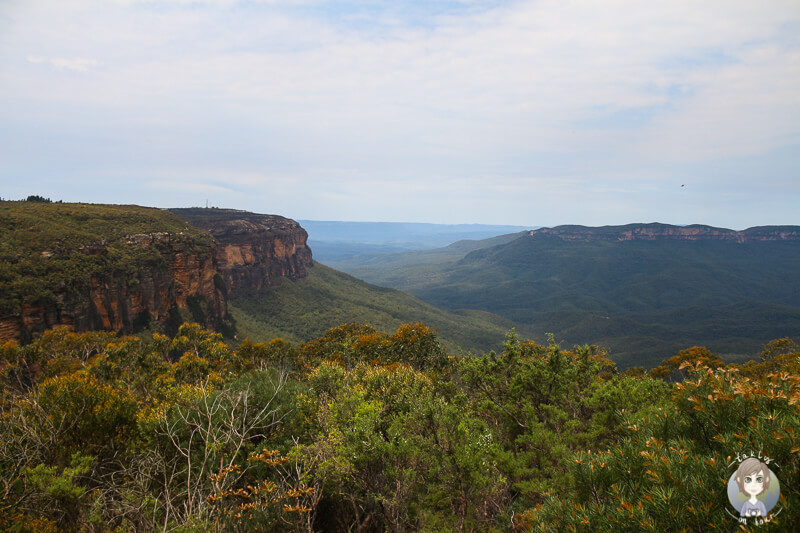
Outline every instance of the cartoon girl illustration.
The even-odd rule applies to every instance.
[[[764,502],[758,499],[758,496],[769,489],[771,477],[769,468],[757,458],[751,457],[741,462],[735,474],[735,480],[738,486],[740,492],[748,498],[742,505],[740,512],[741,517],[767,516],[767,510]]]

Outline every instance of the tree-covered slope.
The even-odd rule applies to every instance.
[[[305,341],[321,335],[326,330],[344,323],[362,323],[386,330],[396,329],[401,323],[422,322],[434,329],[444,344],[450,349],[479,350],[498,349],[505,333],[514,325],[511,321],[479,310],[448,312],[436,308],[402,292],[369,284],[316,262],[306,278],[293,281],[286,279],[278,286],[258,292],[233,294],[228,307],[237,324],[240,338],[249,337],[253,340],[264,341],[279,337],[296,342]]]
[[[549,331],[568,344],[599,343],[611,349],[613,359],[624,365],[652,365],[680,349],[697,344],[709,346],[734,360],[750,357],[768,339],[796,335],[800,328],[800,243],[796,240],[764,240],[794,232],[798,228],[755,228],[742,233],[699,226],[687,228],[650,224],[600,228],[562,227],[523,235],[493,246],[494,242],[473,243],[474,250],[458,254],[451,248],[421,252],[373,256],[359,266],[351,265],[347,270],[369,280],[406,291],[440,308],[482,310],[496,313],[530,329],[539,340]],[[645,232],[655,233],[649,237],[620,240],[620,234],[635,236]]]
[[[800,245],[796,242],[734,242],[655,240],[573,242],[546,235],[525,236],[507,244],[475,251],[453,266],[437,284],[420,284],[409,291],[432,304],[449,309],[480,309],[493,312],[530,327],[539,335],[549,331],[570,343],[597,342],[608,346],[619,362],[651,364],[686,345],[701,344],[731,354],[753,352],[768,339],[796,334],[800,327]]]
[[[800,244],[792,242],[764,242],[742,243],[653,241],[603,242],[570,242],[554,237],[534,235],[521,238],[504,245],[474,252],[449,270],[446,280],[436,286],[418,287],[415,291],[434,302],[445,303],[449,306],[473,307],[475,301],[526,321],[532,312],[546,311],[569,304],[580,309],[616,312],[646,312],[678,306],[695,306],[710,307],[733,304],[748,300],[765,301],[783,305],[800,305],[800,274],[796,268],[800,263]]]
[[[409,290],[419,285],[432,285],[448,271],[449,267],[462,259],[472,251],[504,244],[521,237],[526,232],[519,232],[478,240],[459,240],[445,247],[428,250],[420,250],[392,253],[375,253],[355,255],[325,262],[330,266],[369,282],[402,290]]]

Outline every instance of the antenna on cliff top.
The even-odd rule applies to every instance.
[[[209,208],[209,202],[207,198],[206,203],[206,208]]]

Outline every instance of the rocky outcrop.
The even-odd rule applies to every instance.
[[[632,224],[619,226],[590,227],[571,225],[565,225],[552,228],[543,228],[530,231],[529,236],[545,235],[554,236],[567,241],[580,241],[585,242],[600,241],[667,240],[700,241],[713,240],[740,243],[766,241],[800,241],[800,226],[767,226],[755,227],[740,231],[701,225],[678,226],[655,223],[648,224]]]
[[[311,249],[307,245],[308,234],[296,221],[275,215],[267,215],[235,210],[211,209],[172,209],[171,211],[193,226],[209,232],[217,242],[216,263],[228,289],[234,291],[259,289],[277,284],[281,278],[298,279],[306,276],[308,268],[313,265]]]
[[[193,307],[202,309],[202,313],[194,313],[192,317],[210,328],[218,328],[227,315],[227,305],[223,290],[215,284],[216,269],[213,243],[200,241],[188,235],[159,232],[126,236],[123,243],[114,243],[146,253],[146,258],[124,268],[109,255],[109,242],[102,241],[81,246],[73,253],[100,256],[111,266],[103,272],[90,275],[69,287],[64,283],[52,288],[52,295],[47,302],[39,304],[23,303],[18,314],[0,318],[0,339],[28,339],[44,330],[59,326],[75,331],[104,330],[131,332],[153,320],[164,322],[175,309]],[[143,254],[131,254],[138,258]]]
[[[217,271],[214,261],[214,247],[198,245],[196,241],[165,233],[128,235],[128,245],[157,248],[164,261],[160,264],[142,264],[132,278],[125,276],[116,276],[104,279],[92,278],[90,287],[91,311],[90,318],[95,329],[109,329],[113,330],[128,329],[132,321],[142,317],[148,317],[155,320],[164,320],[172,308],[189,308],[191,298],[204,303],[203,321],[207,327],[215,327],[228,314],[224,293],[214,282]]]
[[[49,207],[45,216],[63,217],[64,222],[50,227],[49,243],[40,247],[30,246],[19,254],[28,253],[26,260],[35,262],[46,275],[30,285],[33,289],[16,288],[14,297],[2,299],[6,315],[0,315],[0,339],[28,340],[47,329],[60,326],[76,331],[101,330],[132,332],[154,320],[170,324],[189,316],[209,328],[219,330],[227,325],[227,291],[252,291],[277,284],[281,278],[302,279],[313,264],[305,230],[295,221],[279,216],[220,209],[171,209],[182,221],[161,210],[131,206],[62,205]],[[104,233],[76,235],[68,228],[94,216],[115,220]],[[124,235],[117,227],[138,227],[169,230]],[[17,275],[23,279],[28,273],[21,271]],[[26,206],[14,205],[14,209],[21,210]],[[76,224],[73,211],[79,218]]]

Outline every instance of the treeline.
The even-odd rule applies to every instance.
[[[51,199],[38,195],[29,195],[26,199],[22,200],[17,200],[19,201],[39,203],[53,203]],[[13,201],[8,199],[4,199],[0,196],[0,201]],[[59,199],[56,203],[63,203]]]
[[[123,337],[101,332],[77,334],[54,329],[25,347],[11,341],[0,346],[2,405],[0,416],[0,529],[15,531],[362,531],[730,531],[738,525],[728,503],[727,486],[737,454],[755,451],[770,459],[780,483],[780,510],[770,524],[771,530],[792,531],[800,520],[800,348],[785,338],[764,347],[761,359],[742,366],[727,365],[707,350],[695,347],[682,352],[649,373],[639,369],[620,373],[601,348],[587,345],[564,350],[552,340],[545,346],[509,335],[500,354],[448,357],[431,330],[421,324],[406,324],[390,335],[362,325],[345,324],[308,343],[297,345],[278,339],[266,344],[245,342],[233,350],[215,333],[185,323],[175,336]]]

